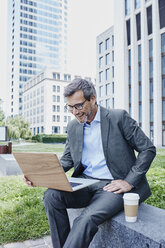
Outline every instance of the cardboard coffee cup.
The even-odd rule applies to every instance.
[[[123,197],[124,201],[124,205],[125,219],[128,222],[136,222],[137,218],[138,210],[139,200],[140,198],[138,194],[134,193],[125,193]]]

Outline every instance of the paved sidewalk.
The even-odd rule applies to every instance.
[[[52,245],[51,239],[50,236],[45,236],[45,237],[40,239],[34,240],[28,240],[23,242],[9,243],[4,245],[0,245],[0,248],[53,248]]]

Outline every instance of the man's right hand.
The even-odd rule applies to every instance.
[[[33,183],[30,181],[28,179],[25,175],[23,178],[23,179],[25,183],[29,186],[33,187]]]

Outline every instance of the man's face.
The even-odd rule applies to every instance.
[[[66,98],[67,100],[67,105],[71,106],[75,106],[73,105],[84,103],[82,109],[80,110],[76,109],[76,107],[73,107],[72,111],[71,109],[71,112],[77,119],[80,123],[91,122],[94,118],[97,111],[97,107],[95,103],[96,103],[96,98],[95,96],[91,96],[90,102],[84,98],[84,94],[83,91],[79,90],[80,91],[77,91],[72,95]]]

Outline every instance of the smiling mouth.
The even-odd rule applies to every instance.
[[[77,115],[78,118],[80,118],[84,116],[84,113],[80,115]]]

